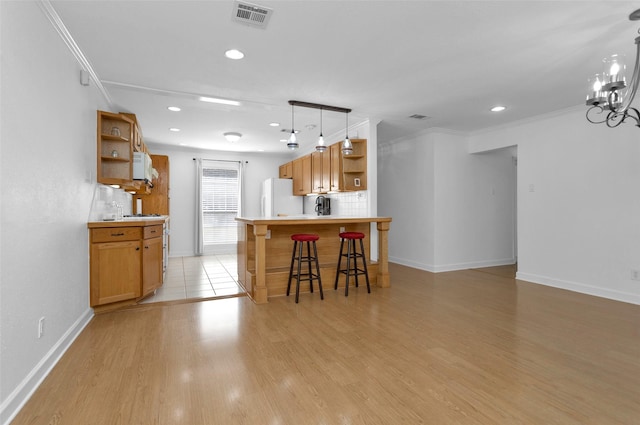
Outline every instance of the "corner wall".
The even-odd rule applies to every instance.
[[[518,267],[517,278],[528,281],[632,303],[640,304],[640,281],[631,280],[631,270],[640,270],[640,130],[631,123],[626,123],[615,129],[589,123],[584,116],[584,107],[530,121],[476,134],[470,138],[470,150],[474,152],[517,144],[518,148]]]
[[[430,130],[406,137],[378,143],[378,208],[380,215],[393,216],[393,227],[389,235],[389,251],[390,261],[434,272],[508,264],[514,263],[515,171],[511,150],[503,150],[483,155],[469,155],[467,148],[467,141],[464,136],[441,130]]]

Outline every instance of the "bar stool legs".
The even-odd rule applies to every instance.
[[[358,232],[340,232],[341,242],[340,251],[334,286],[334,290],[337,290],[340,274],[345,274],[345,296],[348,296],[349,282],[349,277],[353,276],[355,280],[355,286],[359,287],[358,276],[363,274],[365,277],[367,288],[367,292],[370,293],[370,287],[363,241],[365,234]],[[347,257],[347,264],[346,269],[341,269],[342,257]],[[356,247],[355,239],[359,240],[360,246],[360,251],[358,254]],[[359,257],[362,263],[362,268],[358,268],[357,260]],[[345,240],[347,243],[347,254],[343,253]],[[351,264],[351,260],[353,260],[353,267]]]
[[[296,282],[296,293],[295,302],[298,303],[299,299],[299,293],[300,281],[309,281],[310,287],[310,292],[313,293],[313,281],[317,279],[321,300],[324,299],[319,266],[316,243],[320,236],[313,234],[295,234],[290,237],[294,242],[286,295],[289,297],[292,280],[295,276]],[[308,269],[307,273],[302,273],[302,263],[307,263]],[[306,243],[306,255],[303,255],[303,243]],[[297,270],[294,275],[294,264],[297,260]],[[312,263],[315,263],[315,273],[312,272]],[[311,255],[311,244],[313,244],[313,255]]]

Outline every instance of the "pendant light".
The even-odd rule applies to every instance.
[[[324,140],[322,132],[322,108],[320,108],[320,121],[321,125],[320,134],[317,145],[315,148],[317,152],[321,152],[321,153],[326,151],[327,147]]]
[[[351,155],[353,152],[352,144],[349,138],[348,133],[348,111],[346,114],[346,137],[342,145],[342,154],[345,155]]]
[[[299,148],[299,144],[297,142],[297,138],[295,134],[294,121],[294,106],[292,103],[292,128],[290,137],[288,141],[287,146],[290,150],[294,150]]]

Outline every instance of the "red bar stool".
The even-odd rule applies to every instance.
[[[290,237],[294,242],[290,270],[286,295],[289,296],[291,287],[292,277],[296,277],[296,295],[295,302],[298,303],[299,297],[299,293],[300,281],[309,281],[310,285],[310,292],[313,293],[313,280],[317,280],[321,298],[323,301],[323,292],[320,275],[316,243],[319,238],[317,234],[295,234]],[[301,265],[306,262],[308,266],[308,273],[301,273]],[[303,256],[303,242],[306,242],[306,256]],[[294,264],[297,260],[297,273],[293,274]],[[316,274],[312,272],[312,265],[315,261]],[[313,256],[311,255],[310,246],[313,242]]]
[[[368,293],[370,293],[370,287],[363,241],[365,234],[360,232],[341,232],[339,235],[341,239],[340,253],[338,263],[334,287],[334,290],[337,290],[340,273],[346,274],[345,292],[345,296],[348,296],[349,280],[350,275],[355,277],[355,286],[358,287],[358,276],[363,275],[365,276]],[[342,256],[347,258],[347,269],[341,269]],[[356,240],[360,240],[360,251],[358,254],[356,247]],[[347,253],[343,254],[343,250],[345,239],[347,242]],[[362,262],[362,268],[358,268],[357,261],[359,257]],[[351,265],[351,260],[353,260],[353,268]]]

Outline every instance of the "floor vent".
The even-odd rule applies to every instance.
[[[273,12],[270,8],[236,0],[234,3],[233,15],[233,19],[238,22],[265,29]]]

